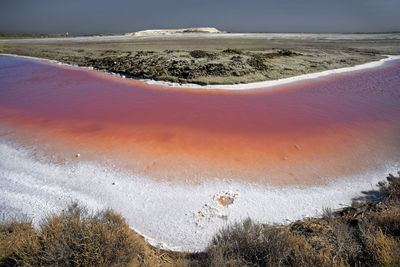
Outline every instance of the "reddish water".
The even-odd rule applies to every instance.
[[[392,62],[378,68],[303,81],[267,89],[244,91],[212,91],[164,88],[146,85],[137,81],[118,78],[99,72],[22,59],[0,57],[0,123],[9,130],[4,135],[18,134],[20,141],[41,146],[49,153],[73,160],[94,159],[108,162],[157,179],[183,179],[194,183],[208,178],[231,179],[243,179],[271,184],[314,183],[323,182],[325,178],[355,174],[367,169],[382,167],[388,161],[398,161],[400,154],[400,61]],[[74,159],[74,153],[83,154],[79,159]]]

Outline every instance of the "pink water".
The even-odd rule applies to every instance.
[[[278,185],[320,183],[342,176],[361,173],[366,170],[380,168],[388,162],[400,162],[400,61],[393,61],[377,68],[302,81],[271,88],[243,91],[201,90],[170,88],[147,85],[138,81],[116,77],[100,72],[11,57],[0,57],[0,126],[4,127],[3,135],[23,144],[38,146],[55,160],[94,160],[108,163],[154,179],[173,180],[177,179],[195,183],[211,178],[244,180]],[[76,153],[82,154],[80,158],[75,158]]]

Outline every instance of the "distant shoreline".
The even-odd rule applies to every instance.
[[[8,33],[0,32],[0,39],[4,39],[8,38],[12,39],[19,38],[30,38],[34,39],[39,38],[45,38],[47,39],[52,38],[69,37],[67,38],[84,37],[109,36],[119,36],[130,35],[135,32],[120,33],[93,33],[85,34],[63,33]],[[382,34],[399,34],[400,31],[395,31],[373,32],[281,32],[277,31],[265,32],[261,32],[256,31],[252,32],[230,31],[219,31],[219,33],[230,34],[317,34],[324,35],[322,34],[341,35],[354,35],[373,34],[377,35]],[[159,31],[163,29],[153,29],[149,30],[140,30],[136,32],[155,31]],[[209,34],[214,32],[200,32],[201,33]],[[188,33],[194,33],[194,31]],[[211,28],[209,27],[203,27],[206,28]],[[191,27],[187,29],[192,29]]]
[[[341,33],[314,33],[308,32],[304,33],[290,32],[222,32],[220,33],[183,33],[165,34],[143,35],[127,35],[122,33],[114,34],[73,35],[58,34],[46,36],[47,35],[15,36],[9,35],[9,37],[4,36],[0,36],[0,42],[57,42],[61,41],[76,42],[106,41],[115,40],[115,41],[149,39],[158,39],[163,38],[168,39],[181,38],[219,38],[223,39],[228,38],[247,38],[288,39],[296,39],[311,38],[331,40],[353,40],[376,39],[381,39],[386,36],[391,35],[398,35],[395,40],[400,40],[400,32],[389,32]]]

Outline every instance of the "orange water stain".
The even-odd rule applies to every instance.
[[[97,160],[106,162],[155,179],[166,180],[179,180],[196,183],[209,179],[233,179],[281,185],[323,183],[328,179],[358,173],[363,170],[381,167],[384,162],[398,158],[400,150],[400,106],[400,63],[392,64],[376,69],[332,76],[264,89],[238,92],[211,90],[173,89],[147,85],[137,81],[115,77],[100,72],[64,67],[24,60],[10,59],[0,59],[0,122],[15,130],[21,143],[41,145],[47,154],[57,154],[68,160]],[[77,159],[72,159],[77,153],[82,155]]]

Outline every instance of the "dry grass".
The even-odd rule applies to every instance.
[[[368,251],[373,255],[377,263],[381,266],[400,266],[400,237],[393,237],[385,235],[382,230],[378,228],[375,233],[370,233],[368,237],[369,241]]]

